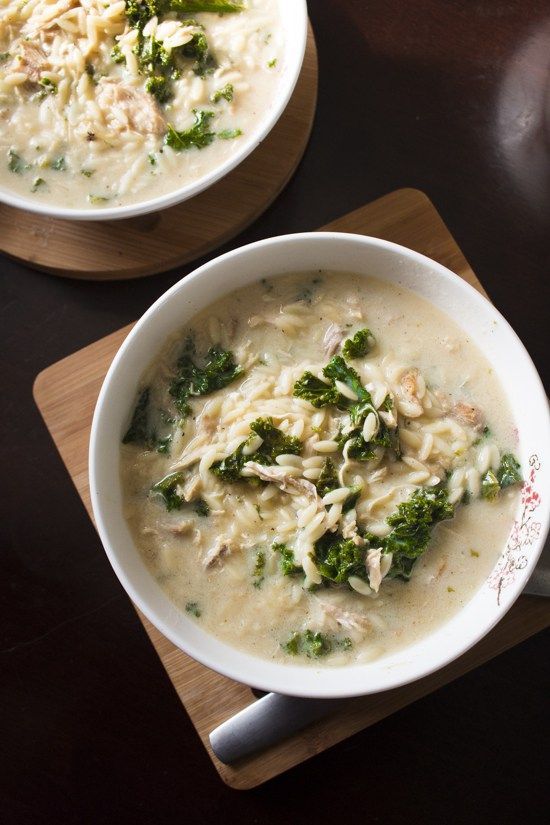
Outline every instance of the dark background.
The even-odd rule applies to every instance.
[[[100,544],[32,402],[32,379],[47,365],[134,319],[181,275],[180,271],[132,282],[104,284],[59,280],[0,257],[1,470],[0,817],[4,823],[149,823],[211,821],[265,823],[326,821],[516,823],[542,821],[547,804],[548,635],[541,634],[463,678],[261,788],[250,792],[233,792],[220,782],[129,602],[108,565]],[[507,2],[463,0],[309,0],[321,60],[319,106],[311,143],[296,176],[272,208],[231,246],[278,233],[312,229],[397,187],[419,187],[431,197],[494,301],[520,334],[549,388],[547,319],[550,246],[550,3],[533,0]]]

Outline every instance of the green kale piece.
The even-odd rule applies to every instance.
[[[369,328],[358,330],[353,337],[344,342],[342,351],[345,358],[350,359],[355,359],[366,356],[375,344],[375,339]]]
[[[283,646],[284,650],[291,655],[296,655],[301,654],[311,658],[318,658],[331,652],[332,648],[332,642],[328,637],[318,632],[307,629],[304,633],[294,632]]]
[[[14,150],[10,149],[8,152],[8,169],[12,172],[16,174],[22,174],[26,170],[30,168],[29,164],[27,164],[21,156],[17,154]]]
[[[335,466],[331,458],[326,458],[320,475],[315,485],[318,493],[321,498],[328,493],[340,486],[337,475]]]
[[[112,48],[110,56],[112,61],[117,64],[125,63],[125,57],[121,50],[119,44],[114,44],[116,45]]]
[[[31,188],[31,192],[35,192],[39,190],[41,187],[46,185],[46,183],[44,179],[40,177],[37,177],[33,182],[33,184]]]
[[[43,86],[45,93],[57,94],[58,88],[56,83],[49,78],[46,77],[39,80],[39,84]]]
[[[171,124],[168,124],[168,130],[165,136],[165,144],[169,146],[175,151],[182,151],[194,148],[201,149],[211,144],[215,137],[215,133],[209,130],[209,125],[214,113],[210,111],[194,109],[195,122],[193,126],[186,130],[180,131],[175,130]]]
[[[204,367],[197,367],[187,349],[177,362],[177,375],[169,389],[169,393],[174,399],[175,406],[183,416],[187,416],[191,409],[188,403],[188,399],[193,396],[204,396],[223,388],[235,380],[244,373],[243,368],[235,362],[233,354],[217,345],[210,348],[206,354]]]
[[[58,171],[66,171],[67,167],[66,162],[64,156],[59,156],[50,162],[51,169]]]
[[[134,443],[142,445],[149,445],[149,439],[148,421],[149,413],[149,408],[150,388],[146,387],[140,394],[136,405],[134,409],[129,427],[122,440],[123,444]]]
[[[509,486],[523,481],[520,469],[520,465],[515,456],[510,453],[508,453],[502,456],[500,465],[496,475],[501,489],[504,489]]]
[[[446,490],[434,488],[416,490],[410,498],[398,506],[397,511],[386,519],[388,525],[394,529],[386,536],[382,538],[366,533],[365,537],[372,547],[381,547],[383,554],[392,553],[392,564],[388,574],[390,578],[397,577],[408,580],[415,562],[427,549],[434,526],[441,521],[452,518],[454,514],[454,508],[449,502]]]
[[[267,466],[275,464],[277,455],[290,454],[297,455],[301,452],[302,444],[298,438],[286,435],[274,425],[272,418],[259,418],[250,424],[251,435],[239,445],[235,452],[220,461],[214,463],[210,469],[216,475],[223,480],[229,482],[240,480],[245,461],[254,461],[262,465]],[[249,445],[257,434],[263,439],[262,443],[256,451],[245,456],[244,448]]]
[[[255,564],[253,572],[253,587],[260,588],[264,580],[264,573],[266,561],[265,553],[263,551],[259,550],[256,555]]]
[[[223,140],[228,140],[236,138],[242,135],[243,133],[241,129],[237,128],[235,129],[226,129],[219,132],[217,134],[218,137]]]
[[[338,380],[345,384],[350,390],[356,394],[359,401],[365,401],[372,404],[370,394],[362,384],[359,376],[357,372],[345,362],[341,356],[334,356],[323,370],[323,374],[328,378],[334,381]],[[351,403],[349,399],[345,399],[345,402],[340,402],[345,408],[349,407]]]
[[[307,370],[294,385],[293,392],[294,396],[309,401],[313,406],[318,408],[330,405],[338,405],[342,397],[333,384],[328,384],[317,377]]]
[[[209,505],[203,499],[199,499],[194,502],[194,506],[193,508],[196,514],[200,517],[206,517],[210,515],[210,510]]]
[[[365,551],[356,545],[352,539],[345,539],[339,534],[328,532],[315,543],[315,558],[318,570],[322,577],[331,582],[339,584],[346,583],[350,576],[358,576],[366,580]]]
[[[202,77],[212,73],[217,67],[217,61],[210,51],[206,36],[203,31],[195,33],[190,41],[178,49],[184,57],[195,60],[195,64],[193,71],[197,76]]]
[[[203,614],[197,602],[187,602],[185,608],[186,612],[187,612],[198,618]]]
[[[360,496],[361,492],[363,488],[361,484],[352,485],[349,489],[349,493],[346,499],[344,500],[342,508],[342,512],[345,513],[353,509],[355,506]]]
[[[486,499],[493,500],[497,497],[500,491],[500,485],[497,477],[494,472],[490,468],[482,479],[481,484],[481,496]]]
[[[169,474],[152,486],[151,491],[160,495],[168,511],[176,510],[181,508],[183,501],[182,497],[178,494],[177,489],[183,482],[185,477],[183,472],[177,471]]]
[[[234,88],[232,84],[228,83],[227,84],[213,93],[210,98],[212,103],[217,103],[223,99],[228,102],[232,102],[234,95]]]
[[[282,543],[273,543],[273,550],[280,553],[281,559],[281,568],[283,575],[288,576],[294,575],[301,572],[301,568],[296,566],[294,555],[293,551],[284,544]]]

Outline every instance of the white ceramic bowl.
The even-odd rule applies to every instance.
[[[543,546],[549,523],[550,457],[550,420],[545,392],[528,354],[509,324],[487,300],[455,274],[426,257],[398,245],[370,237],[333,233],[307,233],[277,237],[246,246],[212,260],[173,286],[140,319],[116,355],[101,390],[93,422],[90,449],[90,488],[96,523],[111,564],[132,600],[165,636],[200,662],[234,679],[265,690],[312,697],[340,697],[379,692],[417,679],[452,661],[484,636],[504,615],[525,586]],[[133,404],[141,374],[171,333],[180,329],[199,311],[231,290],[286,272],[316,270],[321,268],[372,275],[407,287],[451,315],[493,364],[506,393],[519,431],[519,458],[528,484],[524,488],[511,536],[487,582],[455,617],[416,644],[367,664],[341,668],[294,664],[280,664],[263,660],[233,648],[204,632],[199,625],[175,608],[147,570],[134,544],[122,513],[119,461],[120,441]]]
[[[60,219],[70,220],[101,221],[127,218],[161,210],[185,201],[211,186],[242,162],[265,139],[284,111],[294,90],[302,66],[306,45],[308,21],[306,0],[278,0],[284,35],[284,59],[276,95],[258,121],[256,128],[240,140],[238,150],[223,163],[198,179],[158,197],[148,199],[145,191],[142,199],[133,204],[108,208],[66,208],[20,195],[7,187],[0,185],[0,202],[25,210]]]

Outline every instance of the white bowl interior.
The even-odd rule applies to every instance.
[[[224,294],[263,278],[288,272],[325,269],[371,275],[407,287],[449,314],[492,362],[505,391],[519,431],[519,457],[525,475],[537,467],[535,485],[539,493],[550,488],[550,432],[547,400],[531,360],[513,330],[489,302],[461,279],[433,261],[407,249],[374,238],[334,233],[305,233],[266,240],[231,252],[196,270],[162,296],[140,320],[117,354],[102,388],[93,423],[90,453],[90,478],[93,507],[100,535],[115,571],[134,602],[167,637],[199,661],[235,679],[263,689],[304,696],[352,696],[392,688],[438,669],[473,645],[502,617],[524,586],[538,558],[548,527],[548,504],[545,495],[536,515],[541,528],[531,544],[516,550],[504,548],[498,564],[508,564],[504,585],[497,589],[493,575],[462,610],[438,630],[411,646],[368,664],[339,668],[278,664],[253,657],[217,640],[173,606],[144,566],[122,515],[119,476],[119,447],[142,372],[171,333],[182,328],[196,313]]]
[[[52,217],[72,220],[101,221],[127,218],[164,209],[189,199],[218,181],[238,165],[262,142],[281,116],[289,101],[299,76],[305,51],[308,21],[306,0],[277,0],[284,34],[285,49],[283,64],[276,96],[268,104],[255,129],[239,141],[239,149],[223,163],[193,182],[156,198],[142,199],[133,204],[116,207],[78,209],[62,207],[21,195],[0,184],[0,202],[29,211]]]

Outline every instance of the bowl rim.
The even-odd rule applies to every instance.
[[[0,203],[46,217],[72,221],[99,221],[122,220],[164,210],[184,202],[203,192],[235,169],[241,163],[261,144],[277,123],[288,105],[301,73],[307,43],[308,25],[307,0],[293,0],[291,7],[296,15],[296,30],[297,48],[286,54],[287,68],[273,107],[258,130],[254,130],[240,146],[238,150],[223,163],[198,179],[175,190],[137,203],[98,209],[65,207],[34,201],[0,185]]]
[[[425,666],[420,663],[413,664],[402,678],[381,678],[361,687],[346,682],[345,674],[369,665],[357,665],[338,667],[315,665],[300,667],[292,664],[274,663],[246,653],[203,631],[208,637],[213,638],[239,662],[221,665],[194,644],[182,639],[134,588],[110,541],[108,526],[103,518],[102,504],[96,481],[99,463],[99,432],[103,423],[106,405],[121,362],[147,324],[173,296],[198,279],[208,278],[209,271],[256,250],[267,250],[275,245],[294,243],[349,241],[383,249],[429,268],[439,277],[466,291],[471,299],[495,315],[513,341],[515,349],[521,354],[522,366],[528,367],[538,397],[533,399],[548,423],[545,455],[550,455],[550,412],[545,391],[537,371],[524,345],[509,323],[486,297],[465,280],[441,264],[407,247],[375,237],[352,233],[328,232],[301,232],[271,237],[242,246],[211,259],[175,283],[150,306],[136,323],[118,350],[104,379],[94,411],[89,448],[89,473],[91,502],[97,529],[112,567],[131,600],[155,627],[175,645],[200,663],[231,679],[262,690],[312,698],[344,698],[380,692],[414,682],[441,669],[465,653],[490,632],[508,611],[522,591],[540,556],[550,527],[550,508],[547,501],[540,515],[542,529],[524,568],[520,570],[517,578],[506,590],[506,602],[496,607],[490,621],[481,623],[481,628],[459,643],[454,643],[432,664]],[[243,664],[247,661],[273,666],[279,673],[278,678],[257,676],[243,679]],[[449,621],[399,652],[403,654],[440,632],[462,614],[483,587],[484,582]],[[319,677],[330,672],[341,672],[341,685],[327,689]],[[306,688],[290,686],[287,681],[290,671],[300,672],[309,683]],[[274,277],[286,270],[277,271],[275,266]],[[235,287],[224,292],[228,295]]]

